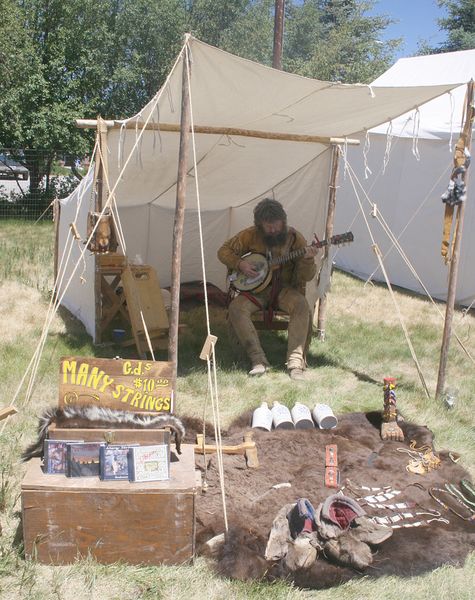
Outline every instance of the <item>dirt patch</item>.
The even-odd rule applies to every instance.
[[[475,549],[475,522],[468,522],[443,509],[433,501],[426,490],[432,486],[443,486],[445,482],[459,483],[468,474],[448,457],[448,451],[439,452],[442,467],[423,476],[408,473],[405,468],[409,461],[409,455],[396,450],[400,447],[409,447],[410,440],[416,440],[418,446],[432,442],[434,436],[427,428],[407,423],[403,424],[406,442],[382,442],[379,432],[381,413],[354,413],[340,416],[337,429],[330,431],[312,430],[263,432],[254,430],[260,468],[248,469],[242,456],[224,456],[224,465],[228,520],[230,531],[227,542],[216,560],[216,569],[226,576],[245,580],[286,578],[303,587],[322,588],[337,585],[352,578],[364,576],[377,577],[384,575],[413,576],[446,564],[461,565],[469,552]],[[300,497],[307,497],[315,507],[334,491],[325,487],[323,482],[325,444],[337,443],[342,485],[349,477],[355,484],[373,487],[389,486],[401,491],[396,502],[412,501],[418,504],[412,511],[440,510],[449,523],[432,522],[428,526],[396,529],[391,538],[379,546],[372,565],[363,573],[333,564],[321,555],[310,569],[289,573],[281,563],[269,563],[264,560],[264,552],[273,519],[284,504],[294,502]],[[206,492],[197,498],[197,531],[198,553],[203,542],[225,530],[216,456],[207,457],[206,480],[209,486]],[[227,444],[240,443],[250,421],[250,414],[245,414],[232,424],[225,435]],[[188,441],[203,430],[198,419],[185,420],[188,427]],[[197,466],[205,476],[203,457],[197,456]],[[291,488],[271,489],[277,483],[291,483]],[[383,515],[388,513],[382,509],[377,513]],[[372,516],[376,512],[365,507]]]

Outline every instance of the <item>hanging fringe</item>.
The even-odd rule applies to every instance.
[[[389,162],[390,153],[391,149],[392,141],[393,134],[392,133],[393,127],[392,120],[390,120],[388,126],[386,134],[386,147],[384,156],[383,161],[383,168],[382,173],[384,174],[387,166]]]
[[[347,167],[348,169],[347,162],[347,158],[348,146],[347,139],[345,136],[345,141],[342,148],[340,145],[340,149],[343,156],[344,162],[343,177],[345,181],[347,177]]]
[[[420,112],[418,106],[415,111],[413,125],[412,149],[412,153],[419,162],[420,160],[420,155],[418,147],[419,134],[420,126]]]
[[[169,84],[168,84],[166,88],[167,96],[169,103],[170,109],[172,113],[175,113],[175,109],[173,101],[173,98]]]
[[[365,179],[368,179],[369,175],[372,175],[372,172],[368,165],[368,155],[370,148],[370,141],[369,130],[366,131],[364,146],[363,150],[364,164],[364,173]]]
[[[162,141],[160,127],[160,109],[158,103],[157,103],[155,108],[157,117],[157,124],[158,128],[157,130],[153,129],[153,149],[155,152],[156,144],[156,136],[158,133],[158,136],[160,144],[160,152],[161,154],[163,150]]]
[[[124,148],[126,132],[126,124],[124,120],[121,125],[119,134],[118,155],[118,171],[120,172],[122,168]]]

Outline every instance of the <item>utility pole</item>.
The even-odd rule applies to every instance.
[[[276,0],[275,3],[274,37],[273,52],[273,61],[272,66],[276,69],[282,70],[282,61],[283,39],[284,17],[285,0]]]

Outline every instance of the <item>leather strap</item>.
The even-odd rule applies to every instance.
[[[449,263],[451,257],[449,252],[450,246],[450,235],[452,227],[453,220],[454,206],[446,204],[445,209],[444,219],[443,234],[441,248],[441,254],[444,259],[445,264]]]
[[[452,205],[446,204],[444,218],[443,235],[441,247],[441,254],[444,259],[445,264],[447,264],[451,261],[452,253],[450,246],[450,235],[452,228],[455,207]],[[466,161],[465,151],[466,141],[466,136],[463,134],[458,140],[455,147],[454,158],[454,166],[451,178],[455,179],[455,171],[460,167],[464,165]],[[455,241],[455,235],[452,244],[452,249]],[[457,222],[458,220],[459,214],[457,210]]]

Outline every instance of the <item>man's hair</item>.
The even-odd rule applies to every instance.
[[[287,220],[287,215],[280,202],[270,198],[265,198],[258,203],[254,209],[254,224],[257,226],[265,222],[274,222],[280,220],[284,221],[285,224]]]

